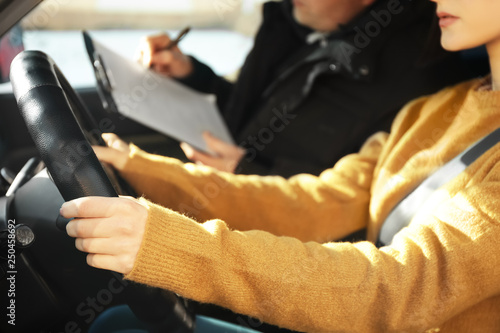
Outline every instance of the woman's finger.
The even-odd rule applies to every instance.
[[[111,255],[116,255],[121,253],[121,249],[112,242],[111,243],[109,238],[75,238],[75,247],[80,251],[94,254]]]
[[[133,263],[126,262],[117,256],[104,254],[87,254],[87,264],[91,266],[96,268],[109,270],[124,274],[128,274],[132,269]]]
[[[125,205],[122,203],[121,198],[102,197],[82,197],[66,202],[61,206],[60,213],[64,218],[104,218],[112,216],[114,212],[120,209],[126,209]]]
[[[104,238],[113,236],[115,233],[116,226],[112,223],[109,222],[108,218],[88,218],[84,219],[76,219],[72,220],[67,224],[66,229],[67,234],[71,237],[78,238],[89,238],[87,237],[96,238]]]

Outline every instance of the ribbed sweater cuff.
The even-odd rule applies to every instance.
[[[133,281],[166,289],[182,294],[194,283],[201,274],[200,269],[206,262],[200,254],[205,253],[209,247],[202,243],[207,234],[206,230],[199,224],[185,216],[150,202],[141,197],[140,201],[148,207],[148,219],[141,247],[138,253],[135,264],[131,272],[125,278]]]

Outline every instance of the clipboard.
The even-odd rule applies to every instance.
[[[202,133],[208,131],[220,139],[231,144],[235,144],[233,139],[219,111],[216,106],[214,96],[203,94],[183,85],[172,79],[145,68],[139,64],[118,54],[92,38],[88,32],[83,31],[83,36],[87,51],[93,68],[97,83],[97,90],[105,110],[112,113],[117,113],[182,142],[186,142],[196,149],[212,155],[203,138]]]
[[[97,84],[97,90],[102,103],[105,110],[112,113],[119,113],[117,107],[111,94],[112,88],[104,66],[103,61],[100,55],[95,50],[93,41],[87,31],[82,32],[86,49],[92,65]]]

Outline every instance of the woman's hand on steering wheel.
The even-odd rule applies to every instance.
[[[125,166],[128,160],[130,149],[128,144],[119,138],[116,134],[110,133],[103,133],[102,137],[108,147],[97,146],[93,146],[94,151],[99,160],[103,162],[107,163],[113,166],[116,170],[121,171]]]
[[[77,249],[83,252],[87,252],[87,263],[92,267],[110,270],[124,274],[130,273],[133,267],[142,242],[148,215],[148,211],[145,205],[135,198],[129,197],[110,198],[104,197],[85,197],[69,201],[62,205],[60,212],[64,218],[75,218],[68,223],[66,229],[69,236],[76,238],[75,243]]]

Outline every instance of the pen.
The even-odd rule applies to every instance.
[[[191,28],[192,27],[188,26],[182,30],[178,35],[176,39],[171,41],[166,47],[161,50],[169,50],[174,47],[187,35]]]

